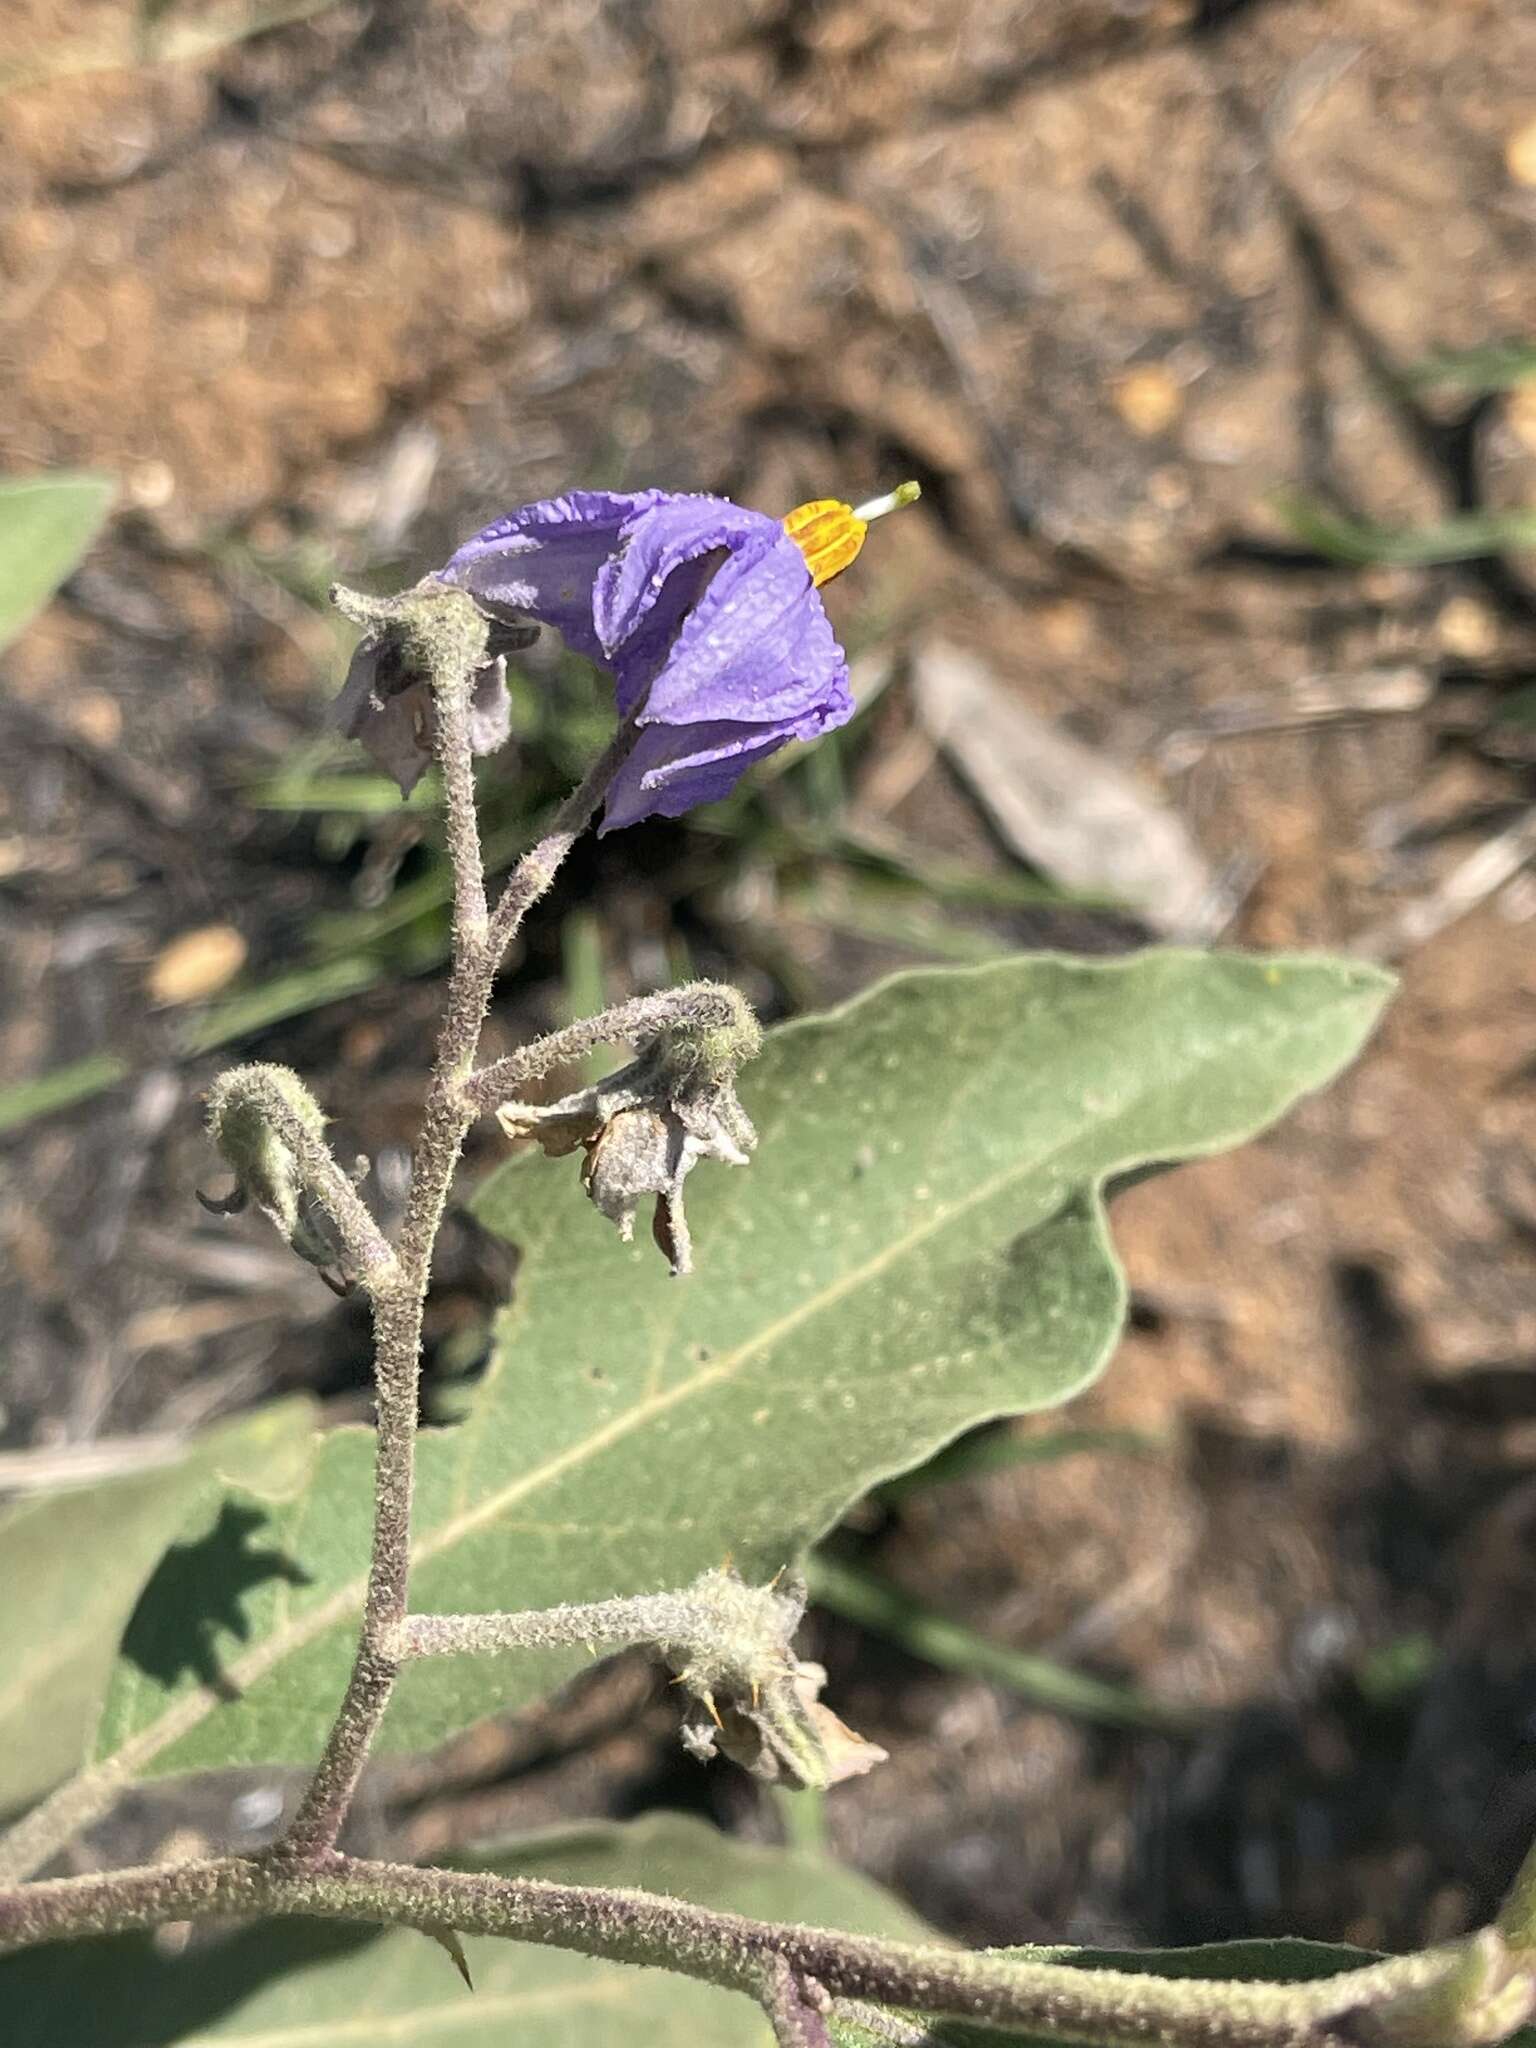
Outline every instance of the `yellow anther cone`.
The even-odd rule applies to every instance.
[[[813,500],[794,509],[782,522],[787,533],[804,554],[814,586],[820,587],[847,568],[860,553],[871,519],[916,500],[921,491],[916,483],[905,483],[886,496],[856,509],[839,500]]]
[[[861,550],[868,524],[856,516],[851,505],[836,500],[817,500],[796,507],[784,520],[785,530],[803,552],[815,586],[821,586],[849,566]]]

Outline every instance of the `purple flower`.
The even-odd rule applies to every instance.
[[[472,593],[493,615],[536,620],[560,629],[568,645],[613,671],[620,714],[628,717],[643,700],[636,744],[606,795],[604,832],[655,814],[673,816],[726,795],[749,766],[793,739],[809,739],[848,720],[853,709],[845,661],[815,587],[806,555],[781,522],[717,497],[648,492],[633,494],[580,493],[528,507],[489,527],[458,550],[441,574]]]
[[[557,629],[570,647],[613,673],[620,717],[636,716],[638,737],[606,794],[603,832],[654,814],[673,816],[727,795],[748,767],[793,739],[810,739],[847,721],[853,710],[846,665],[817,588],[855,557],[868,518],[885,509],[816,501],[779,521],[719,497],[648,491],[633,493],[579,492],[524,507],[489,526],[457,550],[437,578],[468,591],[494,620],[512,628],[534,623]],[[350,714],[347,729],[373,747],[388,714],[396,752],[385,764],[403,781],[400,740],[425,746],[423,728],[379,692],[360,649],[343,700]],[[908,502],[917,489],[904,486],[891,502]]]

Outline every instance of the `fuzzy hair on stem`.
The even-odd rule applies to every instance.
[[[301,1862],[333,1849],[401,1667],[390,1643],[407,1617],[421,1339],[432,1254],[466,1134],[475,1114],[463,1101],[462,1086],[473,1066],[496,972],[526,913],[547,890],[570,847],[594,815],[623,749],[617,739],[557,814],[552,827],[514,867],[493,915],[487,908],[469,726],[474,676],[485,661],[488,622],[465,594],[431,585],[396,602],[405,659],[419,664],[431,686],[431,741],[443,782],[447,846],[455,881],[450,977],[391,1283],[373,1293],[377,1422],[374,1529],[361,1633],[353,1669],[319,1766],[280,1845],[284,1856]]]
[[[32,1884],[0,1896],[0,1951],[89,1934],[254,1914],[315,1917],[538,1942],[610,1961],[657,1967],[748,1995],[771,2012],[780,2042],[819,2048],[814,2021],[848,2001],[905,2015],[960,2019],[1096,2048],[1437,2048],[1494,2048],[1527,2019],[1536,2003],[1532,1968],[1491,1928],[1428,1951],[1301,1983],[1202,1980],[1075,1966],[1069,1961],[907,1944],[759,1921],[641,1892],[367,1862],[329,1852],[300,1863],[272,1851],[253,1859],[228,1858]]]

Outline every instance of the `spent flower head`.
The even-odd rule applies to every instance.
[[[503,1103],[496,1115],[509,1138],[534,1138],[549,1157],[585,1148],[583,1185],[596,1206],[630,1242],[639,1203],[654,1196],[653,1235],[675,1275],[691,1271],[691,1240],[683,1204],[684,1182],[704,1158],[745,1167],[757,1134],[736,1096],[736,1069],[760,1049],[761,1032],[748,1006],[734,989],[702,986],[679,994],[694,997],[692,1012],[674,1020],[649,1040],[631,1063],[610,1076],[550,1104]]]
[[[827,1679],[823,1666],[798,1659],[790,1644],[805,1611],[807,1595],[803,1579],[785,1574],[766,1587],[748,1585],[728,1566],[702,1574],[689,1589],[689,1598],[711,1610],[708,1639],[665,1654],[693,1701],[681,1727],[684,1746],[701,1762],[721,1753],[759,1778],[798,1789],[823,1788],[864,1773],[886,1759],[886,1752],[848,1728],[818,1697]]]

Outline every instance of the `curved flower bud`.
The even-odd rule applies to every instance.
[[[221,1203],[204,1202],[209,1208],[231,1214],[254,1202],[301,1258],[322,1269],[335,1263],[339,1248],[319,1229],[307,1199],[308,1186],[300,1160],[275,1127],[269,1101],[273,1097],[295,1119],[301,1131],[319,1140],[327,1119],[298,1075],[284,1066],[265,1063],[233,1069],[218,1078],[207,1096],[207,1125],[211,1139],[236,1177],[236,1193]]]

